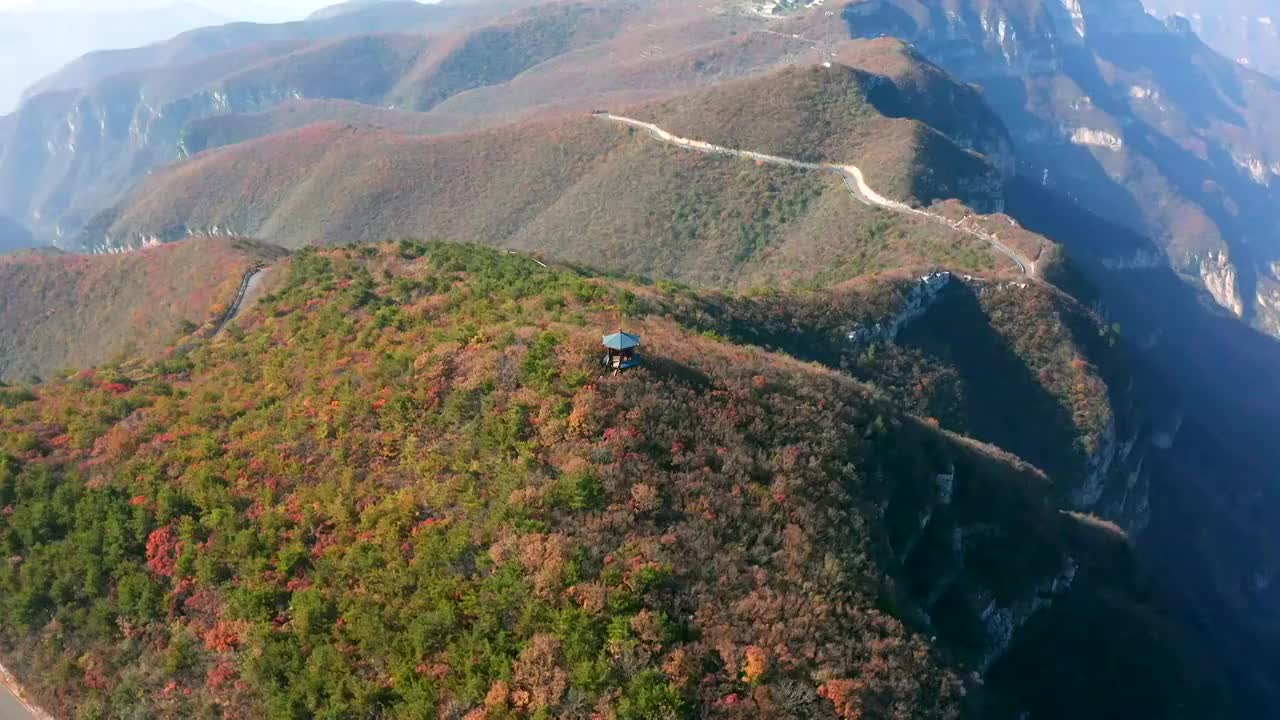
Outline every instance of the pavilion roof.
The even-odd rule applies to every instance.
[[[603,337],[603,343],[606,348],[619,351],[634,348],[640,346],[640,336],[630,334],[623,332],[614,333]]]

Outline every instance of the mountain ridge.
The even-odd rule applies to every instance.
[[[837,245],[840,256],[857,249],[857,238],[829,237],[838,221],[852,228],[872,222],[837,179],[796,168],[733,170],[746,164],[713,158],[682,157],[655,144],[643,143],[589,115],[471,133],[420,138],[335,125],[306,128],[203,154],[158,175],[118,209],[95,219],[80,245],[104,249],[178,239],[192,232],[236,232],[288,245],[409,235],[487,237],[490,242],[552,253],[568,260],[585,260],[603,251],[640,274],[683,275],[702,284],[730,282],[739,269],[722,263],[725,253],[761,270],[789,239],[797,250],[817,240]],[[893,196],[924,203],[955,196],[980,208],[999,209],[998,172],[989,163],[912,120],[882,116],[862,95],[881,80],[842,66],[789,70],[654,104],[634,112],[690,132],[710,131],[707,138],[758,144],[745,147],[807,153],[804,157],[858,157],[870,183]],[[922,244],[915,251],[894,240],[890,252],[916,252],[919,265],[938,257],[958,269],[991,268],[989,243],[965,230],[951,230],[927,240],[928,217],[888,221]],[[779,224],[812,218],[812,238],[798,228],[783,235],[746,236],[731,222],[715,218],[717,205],[731,198],[753,222]],[[638,215],[599,216],[603,188],[631,184]],[[682,173],[709,194],[692,205],[671,195],[675,188],[653,178],[658,174]],[[925,154],[954,170],[935,174],[931,183],[912,185],[914,156]],[[687,205],[684,222],[670,229],[637,218],[659,212],[672,203]],[[831,148],[803,150],[806,122],[819,120]],[[753,118],[740,109],[760,93],[775,97],[776,110]],[[731,125],[705,121],[712,109],[740,119],[737,137],[720,134]],[[242,187],[243,170],[260,163],[265,187]],[[321,225],[314,214],[296,215],[313,207],[328,207],[330,215]],[[746,182],[765,185],[757,198],[736,188]],[[687,246],[694,227],[701,227],[702,242]],[[1031,239],[1030,258],[1045,252]],[[552,144],[566,148],[558,153],[542,150]],[[975,247],[986,248],[976,257],[966,259]],[[349,173],[357,156],[363,169]]]

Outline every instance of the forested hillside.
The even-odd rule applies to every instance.
[[[127,709],[181,717],[439,717],[669,717],[952,718],[978,697],[967,675],[1004,654],[1012,629],[1086,579],[1110,598],[1133,598],[1122,530],[1095,519],[1063,512],[1044,473],[1004,452],[943,431],[843,373],[748,344],[730,344],[669,314],[684,292],[598,280],[488,249],[407,242],[295,255],[258,306],[218,338],[150,366],[104,367],[36,388],[5,388],[0,405],[0,502],[6,504],[0,584],[6,660],[40,701],[56,713],[117,716]],[[645,367],[620,377],[598,368],[599,329],[622,325],[643,335]],[[1119,648],[1100,638],[1099,653],[1140,651],[1162,664],[1152,702],[1198,703],[1204,696],[1172,683],[1186,658],[1162,643]],[[936,538],[953,532],[971,536],[955,558]],[[1092,707],[1116,707],[1105,692]]]

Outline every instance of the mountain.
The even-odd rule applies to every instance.
[[[1280,548],[1279,345],[1274,336],[1274,81],[1213,52],[1182,23],[1157,21],[1133,1],[970,0],[751,3],[612,0],[441,5],[424,24],[311,38],[309,23],[264,30],[233,52],[197,51],[171,63],[154,47],[128,72],[84,63],[85,87],[40,93],[0,124],[0,196],[6,213],[63,246],[131,258],[241,233],[297,251],[276,265],[224,332],[219,312],[194,336],[176,332],[119,362],[40,386],[4,387],[0,423],[16,521],[0,530],[11,564],[0,567],[4,659],[60,713],[114,715],[142,703],[171,716],[380,716],[413,706],[433,716],[656,717],[1270,717],[1276,715]],[[622,325],[645,336],[643,371],[597,376],[596,336]],[[403,235],[464,240],[493,248],[381,241]],[[911,647],[909,666],[866,643],[869,617],[882,648]],[[794,477],[813,489],[799,514],[787,506]],[[68,306],[97,308],[92,292]]]
[[[987,155],[1018,164],[1004,168],[1076,201],[1089,212],[1132,230],[1142,243],[1089,248],[1096,261],[1127,270],[1165,264],[1201,288],[1225,310],[1266,331],[1280,333],[1280,251],[1269,238],[1279,222],[1274,186],[1280,151],[1267,127],[1280,106],[1280,84],[1220,57],[1189,33],[1146,16],[1138,2],[1081,3],[1076,17],[1057,3],[985,1],[962,13],[941,0],[922,4],[871,0],[764,16],[725,8],[714,14],[679,3],[614,0],[602,3],[544,2],[512,11],[504,4],[420,6],[412,3],[379,3],[321,20],[272,26],[233,26],[194,33],[132,53],[89,57],[43,84],[22,113],[1,125],[0,210],[25,221],[41,239],[70,243],[93,216],[110,206],[146,172],[218,143],[253,139],[254,134],[295,127],[299,118],[339,122],[355,117],[379,127],[437,133],[502,125],[518,118],[625,105],[796,63],[851,62],[844,53],[861,54],[848,39],[898,35],[941,69],[982,86],[982,108],[993,107],[1009,132],[1007,152]],[[307,112],[277,119],[286,103],[304,103]],[[397,111],[350,111],[350,102]],[[426,111],[435,117],[415,119],[404,111]],[[360,35],[394,29],[404,35]],[[238,46],[244,53],[208,54]]]
[[[1274,169],[1280,148],[1266,128],[1280,106],[1280,83],[1219,56],[1178,24],[1168,26],[1145,14],[1137,1],[1073,3],[1074,13],[1056,2],[973,2],[965,12],[952,12],[946,2],[911,3],[875,0],[848,4],[843,11],[843,24],[829,31],[860,36],[891,34],[911,41],[934,62],[963,79],[980,84],[1012,135],[1024,177],[1076,200],[1088,210],[1150,239],[1155,247],[1138,253],[1097,248],[1101,261],[1116,267],[1135,268],[1150,265],[1153,250],[1178,272],[1205,289],[1223,308],[1267,331],[1278,328],[1271,295],[1275,280],[1271,267],[1280,251],[1269,238],[1278,221]]]
[[[985,241],[915,214],[879,211],[856,202],[837,174],[701,154],[665,144],[607,118],[582,114],[572,118],[531,122],[474,133],[421,137],[341,125],[317,125],[208,152],[154,175],[117,208],[91,221],[79,245],[115,250],[180,239],[196,232],[233,232],[296,248],[314,242],[337,243],[401,236],[470,237],[586,263],[601,263],[636,273],[711,285],[787,283],[818,256],[830,258],[830,271],[847,277],[876,269],[939,264],[976,271],[1009,265]],[[883,115],[876,103],[896,111],[909,110],[911,94],[881,77],[837,65],[781,71],[625,111],[684,137],[811,162],[861,158],[867,182],[884,194],[922,205],[955,198],[975,208],[997,211],[1001,205],[999,171],[988,160],[919,121]],[[1030,257],[1052,252],[1050,244],[1028,237]],[[996,148],[1002,140],[998,124],[985,129]],[[917,166],[940,168],[926,179]]]
[[[1069,392],[1107,406],[1108,346],[1090,315],[1044,287],[944,277],[875,281],[823,295],[765,298],[701,295],[598,278],[490,249],[405,242],[299,253],[279,263],[267,292],[230,333],[199,343],[183,358],[82,372],[51,384],[0,389],[0,500],[6,504],[0,581],[5,659],[37,700],[56,713],[170,712],[185,717],[377,716],[409,711],[456,716],[811,718],[1005,716],[1002,709],[1071,692],[1070,712],[1116,718],[1138,705],[1154,718],[1233,711],[1233,701],[1191,651],[1197,639],[1150,599],[1122,528],[1067,508],[1069,487],[1005,451],[939,428],[836,368],[769,350],[740,335],[729,343],[709,330],[760,332],[766,325],[734,322],[771,307],[848,329],[880,315],[955,307],[935,321],[989,338],[1034,385],[1062,372]],[[972,678],[1021,641],[1031,618],[1060,606],[1105,608],[1087,643],[1021,649],[1018,667],[1044,674],[1041,682],[985,687]],[[643,367],[617,376],[598,367],[599,327],[615,328],[620,319],[643,339]],[[1089,668],[1124,662],[1133,684],[1121,691],[1106,674],[1062,676],[1050,669],[1068,660]],[[989,371],[961,360],[952,365],[963,385]],[[780,322],[774,337],[821,328]],[[1063,323],[1032,308],[1057,302]],[[827,341],[861,355],[842,332]],[[894,306],[924,292],[928,307]]]
[[[432,27],[452,14],[448,9],[406,2],[380,4],[365,10],[327,19],[281,23],[231,23],[199,28],[176,35],[161,42],[123,50],[108,50],[88,53],[33,85],[26,94],[27,101],[41,94],[89,90],[117,75],[132,74],[190,64],[232,51],[266,44],[290,42],[301,43],[321,41],[352,35],[412,30]]]
[[[483,19],[510,8],[503,2],[450,5],[383,3],[328,19],[273,25],[236,24],[190,32],[165,43],[131,51],[88,55],[37,85],[17,114],[0,123],[0,209],[28,222],[39,236],[53,241],[74,234],[89,217],[112,203],[123,190],[149,170],[182,157],[182,132],[187,123],[216,115],[263,112],[297,99],[352,100],[382,106],[396,104],[426,110],[454,94],[482,85],[503,82],[527,68],[612,31],[625,15],[638,12],[638,4],[621,1],[606,4],[580,3],[557,4],[539,13],[515,15],[498,25],[486,25]],[[463,22],[473,29],[460,35],[448,33]]]
[[[1210,2],[1203,0],[1145,0],[1145,6],[1155,16],[1168,18],[1177,17],[1184,18],[1205,42],[1226,57],[1276,77],[1280,74],[1280,21],[1275,5],[1265,0],[1226,0]]]
[[[1219,629],[1216,654],[1254,708],[1274,707],[1276,687],[1259,669],[1275,663],[1275,554],[1254,549],[1275,547],[1280,508],[1273,442],[1267,430],[1279,422],[1280,386],[1274,374],[1280,351],[1274,339],[1234,322],[1239,315],[1270,336],[1275,332],[1270,299],[1273,244],[1266,236],[1275,221],[1271,185],[1259,154],[1240,151],[1241,146],[1266,147],[1275,82],[1212,53],[1182,25],[1166,26],[1128,3],[1077,3],[1074,17],[1054,3],[973,3],[955,4],[856,3],[844,10],[843,22],[833,26],[827,16],[807,18],[823,33],[896,34],[948,71],[982,85],[985,96],[1009,128],[1021,175],[1006,186],[1007,211],[1026,227],[1058,242],[1097,284],[1109,315],[1147,348],[1147,357],[1178,386],[1184,420],[1168,428],[1169,454],[1155,461],[1166,489],[1153,495],[1152,527],[1140,536],[1140,548],[1168,593],[1193,621]]]
[[[73,12],[0,12],[0,63],[8,69],[0,79],[0,114],[6,114],[16,109],[25,89],[45,76],[86,53],[104,49],[142,46],[168,39],[178,33],[195,28],[223,23],[230,20],[197,4],[174,4],[169,6],[114,13],[89,11]]]
[[[373,93],[380,78],[375,66],[358,64],[362,52],[369,50],[369,63],[404,61],[416,51],[418,39],[356,35],[353,40],[331,39],[358,33],[427,27],[452,15],[450,10],[427,6],[393,4],[327,21],[266,25],[236,24],[190,32],[164,44],[135,50],[90,55],[38,85],[19,111],[0,123],[0,204],[18,218],[27,220],[39,237],[54,240],[73,230],[151,168],[178,158],[181,128],[189,120],[242,107],[272,106],[299,93],[291,90],[272,91],[263,85],[263,75],[244,72],[252,66],[277,73],[286,80],[330,87],[368,72],[372,75],[361,87]],[[292,54],[310,48],[318,63],[353,61],[347,75],[328,77],[299,71]],[[59,130],[47,126],[57,118]]]
[[[211,239],[120,255],[90,257],[58,253],[0,256],[0,380],[21,380],[32,376],[51,377],[63,370],[79,370],[132,354],[153,355],[225,312],[234,301],[243,278],[255,264],[280,255],[279,251],[242,241]]]

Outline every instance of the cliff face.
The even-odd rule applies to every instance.
[[[25,104],[0,142],[0,209],[16,217],[31,218],[37,233],[68,245],[88,218],[120,197],[136,179],[157,167],[185,158],[184,129],[194,120],[226,114],[259,112],[298,98],[315,96],[372,101],[416,58],[417,43],[397,40],[353,40],[323,49],[327,58],[311,57],[310,62],[344,68],[323,79],[295,72],[288,64],[300,61],[285,57],[300,44],[289,43],[244,51],[231,59],[220,57],[180,69],[168,68],[156,75],[121,75],[90,89],[40,95]],[[275,63],[274,71],[237,75],[250,65]],[[345,77],[354,74],[362,76],[361,82],[346,82]]]
[[[530,68],[585,45],[606,41],[640,5],[620,0],[607,3],[560,3],[517,14],[496,25],[489,24],[505,4],[440,9],[415,3],[380,3],[340,17],[277,25],[239,25],[199,31],[166,43],[129,52],[87,57],[40,85],[17,112],[0,123],[0,211],[27,222],[40,237],[69,246],[86,222],[120,198],[130,186],[153,170],[189,156],[186,131],[195,122],[209,118],[258,113],[304,99],[359,102],[374,110],[397,106],[426,111],[459,93],[504,82]],[[464,26],[457,38],[440,34]]]
[[[1145,6],[1157,17],[1175,17],[1185,20],[1191,29],[1224,56],[1276,77],[1280,77],[1280,18],[1276,18],[1276,7],[1267,0],[1144,0]]]
[[[1208,292],[1218,304],[1240,319],[1244,316],[1245,308],[1238,284],[1238,271],[1225,254],[1211,253],[1198,261],[1200,279]]]
[[[1271,274],[1260,280],[1257,290],[1255,310],[1259,324],[1271,335],[1280,337],[1280,279],[1273,266]]]
[[[912,459],[888,456],[884,473],[901,480],[886,509],[892,553],[901,566],[904,607],[958,650],[978,673],[993,667],[1024,637],[1024,629],[1074,590],[1084,555],[1071,546],[1020,548],[996,518],[1022,514],[1029,506],[1054,515],[1077,513],[1120,534],[1141,532],[1151,521],[1150,455],[1158,451],[1155,438],[1171,409],[1145,400],[1164,391],[1144,389],[1143,371],[1116,337],[1070,298],[1036,283],[991,280],[940,272],[838,292],[809,307],[776,298],[715,308],[676,309],[676,316],[697,318],[698,325],[752,343],[778,347],[865,379],[927,424],[962,433],[1015,454],[1027,474],[1015,485],[993,484],[975,455],[963,452],[923,453]],[[1016,572],[995,569],[993,558],[1017,553]],[[1023,492],[1034,486],[1036,499]]]

